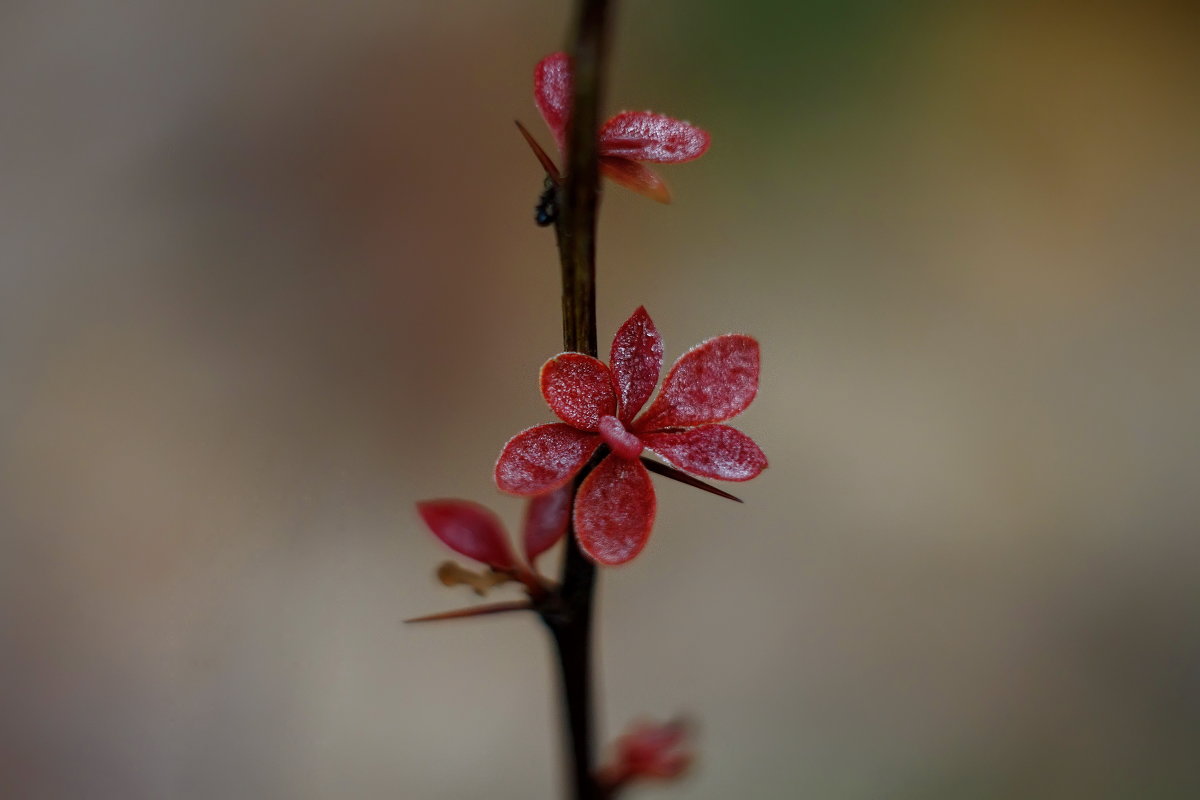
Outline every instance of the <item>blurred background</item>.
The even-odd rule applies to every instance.
[[[637,793],[648,798],[1191,798],[1200,796],[1200,314],[1200,102],[1200,15],[1194,3],[627,0],[618,13],[609,110],[653,108],[706,126],[715,144],[699,163],[663,169],[677,199],[670,208],[609,187],[599,250],[601,342],[641,303],[664,334],[668,361],[701,339],[734,329],[758,335],[765,350],[761,394],[736,424],[764,446],[772,469],[738,490],[742,507],[660,480],[656,534],[639,560],[603,574],[598,635],[605,739],[641,715],[696,718],[701,762],[687,782]],[[558,723],[549,647],[535,619],[507,617],[407,628],[400,620],[473,602],[432,575],[447,553],[417,522],[415,500],[454,495],[489,503],[515,528],[523,505],[495,491],[489,470],[508,436],[550,417],[536,390],[536,368],[561,345],[553,236],[530,221],[543,176],[511,124],[517,116],[550,145],[530,98],[533,63],[564,43],[569,4],[545,0],[409,2],[9,0],[0,12],[0,796],[18,798],[551,798],[560,786]]]

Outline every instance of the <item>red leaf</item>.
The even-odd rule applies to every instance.
[[[560,151],[564,150],[566,132],[571,108],[573,89],[573,76],[569,58],[566,53],[558,52],[547,56],[536,65],[534,73],[535,102],[557,143]]]
[[[519,495],[532,495],[541,494],[562,486],[578,472],[600,445],[601,439],[597,435],[578,430],[566,424],[555,423],[532,427],[521,432],[506,443],[495,466],[494,475],[497,486],[503,491]]]
[[[643,434],[642,441],[646,447],[678,467],[698,476],[731,481],[746,481],[756,476],[768,466],[766,457],[750,437],[729,426],[715,424],[702,426],[680,432]]]
[[[747,408],[757,393],[760,366],[759,345],[753,337],[737,334],[729,334],[704,341],[686,353],[673,365],[664,382],[662,390],[654,402],[633,425],[634,432],[654,431],[674,427],[688,427],[727,420]]]
[[[697,159],[707,151],[711,140],[707,132],[686,122],[661,114],[649,112],[632,112],[626,111],[609,119],[599,132],[600,149],[603,156],[616,156],[636,161],[659,163],[678,163]]]
[[[611,455],[603,459],[581,484],[575,501],[574,520],[576,534],[583,550],[594,560],[605,565],[622,564],[635,557],[646,544],[654,521],[656,502],[649,474],[639,461],[630,461]]]
[[[531,566],[538,556],[554,545],[565,534],[570,516],[571,506],[572,487],[567,484],[558,489],[535,497],[528,504],[524,521],[523,542],[526,558]]]
[[[618,394],[619,419],[624,423],[630,422],[641,409],[652,394],[660,376],[663,354],[662,339],[644,307],[639,307],[617,331],[612,342],[609,361],[613,380]]]
[[[503,527],[496,515],[488,509],[478,504],[462,500],[446,499],[426,501],[417,504],[418,512],[435,535],[450,548],[463,555],[499,570],[509,570],[516,567],[516,562]]]
[[[558,417],[574,427],[587,431],[596,431],[601,417],[615,414],[617,403],[610,371],[608,367],[593,357],[578,353],[563,353],[545,362],[540,373],[540,387],[546,402]]]
[[[623,157],[611,156],[601,156],[600,167],[602,174],[624,187],[664,204],[671,203],[671,196],[668,188],[660,176],[648,167]]]

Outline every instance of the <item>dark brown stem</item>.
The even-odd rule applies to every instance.
[[[575,32],[570,47],[574,78],[574,94],[571,117],[567,133],[565,172],[559,191],[556,235],[561,262],[563,338],[564,350],[597,355],[595,260],[599,171],[597,135],[604,84],[609,16],[609,0],[578,0]],[[541,616],[554,637],[560,668],[571,763],[570,781],[573,800],[599,800],[601,794],[593,775],[594,751],[592,700],[591,640],[596,567],[579,549],[572,530],[568,530],[561,585],[554,601],[542,605]],[[576,489],[589,470],[585,469],[576,479]]]
[[[597,352],[595,285],[595,252],[599,170],[597,135],[606,59],[608,12],[608,0],[579,0],[577,26],[571,52],[574,80],[574,100],[567,134],[565,174],[559,197],[559,212],[556,228],[562,271],[563,292],[562,303],[564,349],[595,356]]]

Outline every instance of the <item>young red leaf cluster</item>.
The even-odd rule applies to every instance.
[[[683,747],[687,734],[687,727],[681,720],[664,723],[644,722],[637,724],[617,740],[613,760],[599,771],[598,777],[600,782],[610,794],[633,781],[641,779],[672,779],[680,776],[691,764],[693,755]]]
[[[513,551],[501,521],[493,512],[480,504],[458,499],[443,499],[418,502],[418,512],[431,530],[443,543],[460,554],[486,565],[496,571],[520,574],[526,569]],[[538,557],[556,543],[565,533],[569,517],[571,499],[569,486],[531,498],[526,510],[522,538],[525,560],[531,568]]]
[[[704,341],[678,359],[667,374],[658,397],[642,412],[657,384],[662,364],[663,347],[660,335],[644,308],[638,308],[615,334],[608,364],[580,353],[561,353],[542,366],[540,381],[543,398],[562,422],[536,426],[520,433],[504,446],[494,470],[499,489],[517,495],[538,495],[565,487],[604,444],[610,451],[584,479],[575,498],[573,521],[581,547],[594,560],[605,565],[623,564],[637,555],[647,543],[656,511],[656,500],[648,471],[639,458],[647,448],[681,470],[705,478],[744,482],[767,468],[766,456],[748,436],[722,423],[747,409],[757,392],[760,360],[758,342],[750,336],[729,334]]]
[[[660,176],[641,162],[660,163],[679,163],[697,159],[706,152],[710,144],[710,134],[686,122],[657,113],[625,111],[611,118],[601,127],[598,138],[601,173],[625,187],[663,203],[670,203],[670,192]],[[564,150],[573,92],[573,75],[568,55],[560,52],[547,56],[536,66],[534,74],[535,102],[552,133],[560,151]]]

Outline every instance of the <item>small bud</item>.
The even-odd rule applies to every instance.
[[[446,561],[440,565],[437,571],[437,578],[444,586],[451,587],[459,585],[469,585],[478,596],[485,596],[491,589],[512,579],[509,575],[491,570],[481,573],[471,571],[452,561]]]

